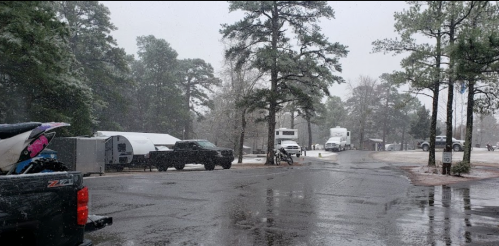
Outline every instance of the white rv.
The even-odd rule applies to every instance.
[[[298,139],[298,130],[296,129],[278,128],[280,129],[276,129],[275,134],[275,144],[273,148],[278,149],[282,147],[289,153],[292,155],[296,155],[296,157],[300,157],[301,153],[301,147],[297,144],[295,140]]]
[[[351,136],[350,131],[349,131],[345,128],[339,127],[341,126],[337,126],[334,128],[330,128],[330,138],[333,137],[343,137],[345,142],[345,148],[347,149],[351,149]]]

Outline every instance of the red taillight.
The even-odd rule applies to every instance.
[[[88,216],[88,204],[89,198],[88,193],[88,189],[89,188],[85,187],[84,188],[78,191],[77,194],[77,224],[80,225],[86,225],[87,220]]]

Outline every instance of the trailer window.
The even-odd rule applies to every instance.
[[[125,143],[121,143],[117,145],[118,152],[126,152],[126,145]]]

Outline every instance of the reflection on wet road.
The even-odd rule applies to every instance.
[[[392,164],[381,163],[368,158],[367,152],[351,150],[340,153],[334,162],[309,158],[304,160],[310,164],[302,166],[287,166],[280,168],[184,172],[148,173],[132,176],[91,178],[84,181],[91,193],[91,213],[113,216],[113,225],[85,235],[97,245],[467,245],[499,245],[499,201],[496,190],[499,181],[495,179],[444,186],[428,187],[412,185],[401,170]]]

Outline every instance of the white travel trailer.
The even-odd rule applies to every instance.
[[[96,137],[104,137],[104,136],[108,137],[115,136],[119,135],[124,136],[127,138],[132,138],[135,136],[149,138],[157,149],[172,148],[176,142],[181,140],[168,134],[158,133],[153,133],[131,132],[109,131],[98,131],[93,135]]]
[[[113,165],[114,168],[121,169],[120,166],[129,166],[126,164],[131,164],[131,166],[142,164],[146,162],[146,157],[150,151],[154,151],[155,149],[154,145],[151,140],[145,137],[135,136],[131,135],[127,136],[119,135],[108,137],[106,142],[105,161],[107,166]]]
[[[351,133],[345,128],[339,127],[341,126],[337,126],[334,128],[330,128],[330,138],[333,137],[343,137],[345,142],[345,148],[347,149],[351,149]]]

